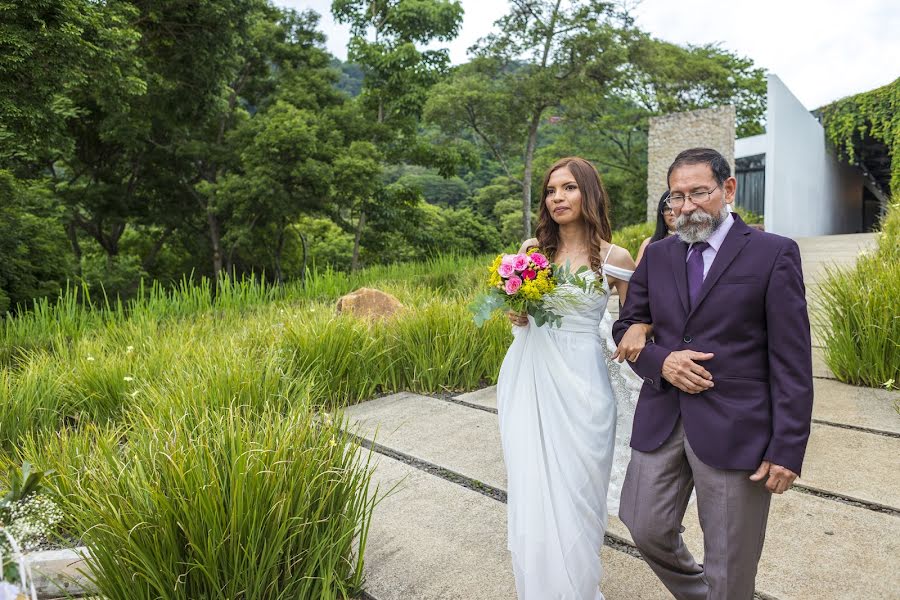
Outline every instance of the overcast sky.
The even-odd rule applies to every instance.
[[[840,98],[887,84],[900,76],[900,0],[748,0],[644,0],[634,11],[639,26],[657,37],[680,44],[718,42],[725,48],[752,59],[758,66],[776,74],[809,110]],[[491,30],[493,22],[506,12],[508,4],[505,0],[461,0],[466,14],[460,36],[448,45],[454,64],[466,61],[468,47]],[[275,4],[300,9],[312,8],[322,16],[320,25],[328,37],[327,50],[344,60],[349,34],[346,26],[336,25],[330,15],[331,0],[274,0]]]

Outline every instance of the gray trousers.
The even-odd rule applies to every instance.
[[[749,600],[753,598],[755,577],[763,546],[771,495],[764,487],[764,481],[754,483],[748,479],[752,472],[715,469],[705,464],[692,452],[680,419],[670,438],[654,452],[641,452],[633,449],[622,490],[619,516],[630,531],[636,545],[651,568],[676,599],[683,600]],[[704,564],[698,564],[682,541],[683,519],[693,487],[697,489],[697,506],[704,537]]]

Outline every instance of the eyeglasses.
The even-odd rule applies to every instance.
[[[662,216],[663,215],[668,215],[673,214],[673,210],[671,206],[665,205],[664,205],[661,211]]]
[[[670,208],[676,208],[681,207],[685,203],[686,199],[690,199],[695,204],[702,204],[706,202],[710,199],[712,193],[718,189],[718,185],[710,191],[697,191],[684,195],[680,194],[667,196],[666,203]]]

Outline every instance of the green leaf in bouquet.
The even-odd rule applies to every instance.
[[[491,292],[480,294],[468,307],[473,314],[475,323],[477,327],[482,327],[485,322],[490,319],[494,311],[505,307],[504,299],[497,294]]]

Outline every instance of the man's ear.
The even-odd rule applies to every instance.
[[[734,202],[737,187],[737,183],[735,177],[730,177],[725,180],[723,186],[725,193],[725,203],[730,204]]]

